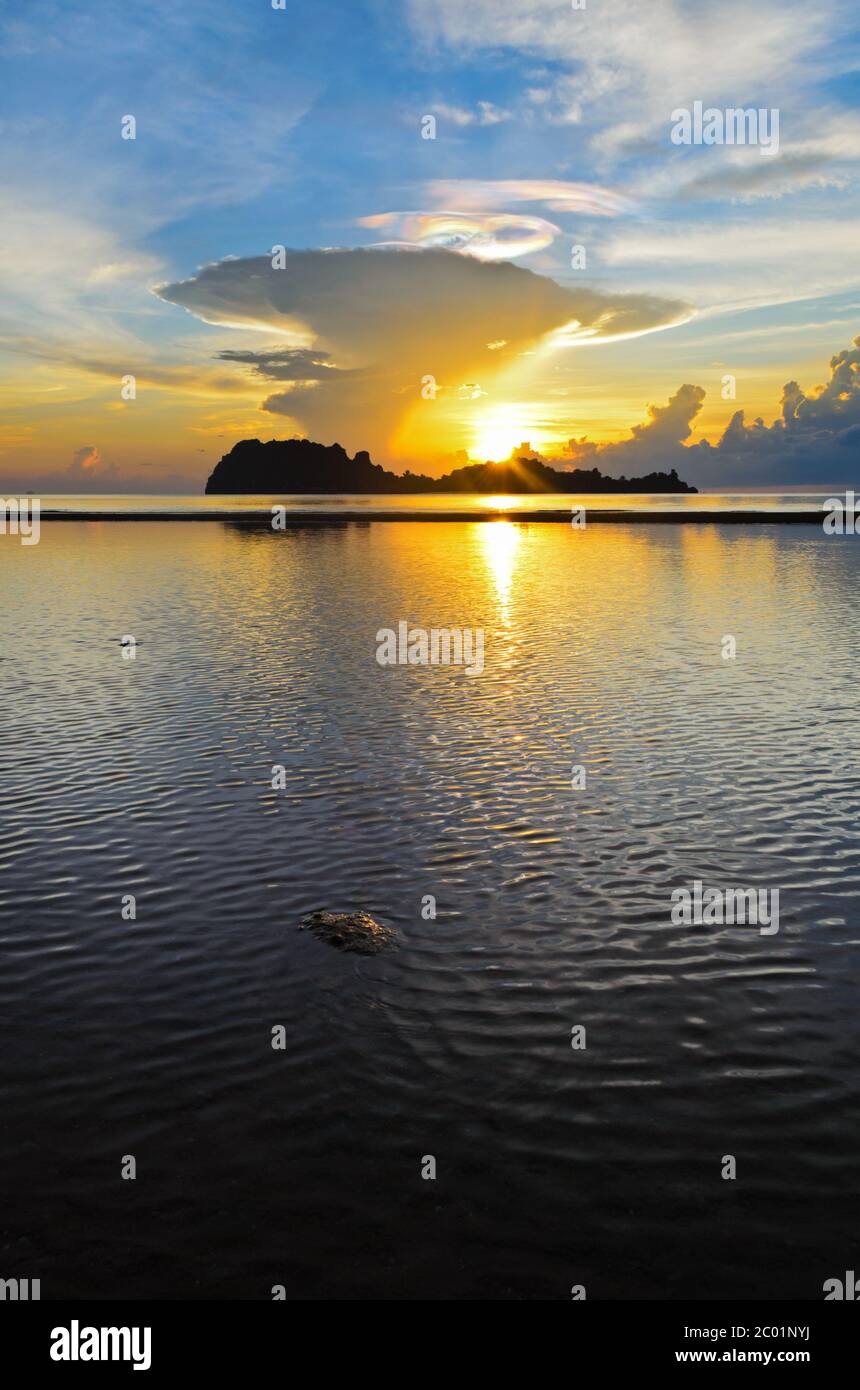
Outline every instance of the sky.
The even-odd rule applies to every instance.
[[[102,0],[0,0],[0,490],[199,493],[216,461],[241,439],[306,437],[370,451],[375,463],[439,474],[470,459],[505,458],[524,441],[545,458],[631,476],[670,466],[699,488],[852,486],[860,442],[860,15],[855,0],[583,0],[364,0],[158,0],[130,7]],[[771,144],[678,143],[678,114],[706,109],[767,112]]]

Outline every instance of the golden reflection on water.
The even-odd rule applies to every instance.
[[[503,623],[508,626],[510,618],[510,600],[517,554],[522,538],[521,527],[504,519],[494,522],[483,524],[479,534],[494,583]]]
[[[474,499],[477,506],[496,511],[502,512],[511,509],[518,508],[522,511],[522,498],[509,495],[492,495]]]
[[[402,616],[424,627],[486,627],[488,673],[522,659],[523,646],[546,643],[554,658],[554,680],[565,670],[580,678],[585,663],[613,654],[608,669],[622,674],[634,650],[643,666],[693,667],[701,655],[718,660],[723,634],[737,635],[750,659],[777,643],[789,623],[796,638],[816,647],[834,597],[850,582],[843,549],[825,541],[819,528],[605,525],[579,530],[567,525],[493,519],[441,524],[385,522],[279,533],[218,523],[44,523],[42,544],[29,550],[0,546],[0,581],[10,606],[38,604],[50,618],[50,637],[58,662],[75,655],[82,623],[97,625],[101,640],[114,640],[127,631],[141,634],[140,670],[155,647],[151,629],[164,619],[171,648],[194,634],[217,630],[216,658],[250,667],[290,644],[320,643],[320,661],[336,638],[326,624],[334,612],[350,631],[395,624]],[[527,700],[527,686],[519,684],[518,697]]]

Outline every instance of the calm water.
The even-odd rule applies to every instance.
[[[41,497],[42,510],[65,513],[98,512],[107,514],[142,513],[212,515],[222,513],[256,515],[270,519],[272,503],[283,505],[289,513],[329,513],[340,515],[371,513],[409,514],[459,511],[465,516],[508,511],[527,512],[569,512],[573,504],[591,510],[674,511],[685,513],[703,511],[751,511],[774,512],[821,511],[823,501],[833,493],[833,489],[816,492],[758,493],[750,491],[690,494],[553,494],[484,496],[456,494],[429,496],[410,494],[385,496],[377,495],[208,496],[138,495],[58,495]],[[844,488],[835,491],[844,498]]]
[[[46,523],[38,547],[0,539],[2,709],[0,871],[1,1275],[42,1278],[42,1298],[267,1299],[276,1283],[293,1299],[567,1299],[574,1283],[595,1299],[821,1298],[822,1281],[858,1264],[860,792],[858,674],[860,541],[804,526],[517,526],[503,522],[351,525],[276,532],[213,523]],[[752,927],[673,927],[668,895],[691,881],[780,888],[781,932],[765,938]],[[486,672],[377,666],[375,632],[404,618],[418,625],[484,627]],[[400,932],[400,950],[380,957],[344,956],[295,929],[303,914],[318,907],[367,909]],[[722,1155],[736,1155],[738,1180],[721,1180]],[[587,788],[571,790],[571,763],[587,767]],[[587,1026],[587,1050],[570,1049],[572,1026]],[[271,790],[272,764],[286,766],[287,790]],[[436,1157],[437,1181],[420,1179],[422,1155]],[[137,1181],[119,1178],[125,1154],[137,1158]],[[132,893],[138,919],[121,920],[121,896]],[[739,643],[734,663],[719,655],[725,633]],[[121,658],[123,635],[138,639],[136,661]],[[285,1026],[287,1050],[271,1049],[273,1026]],[[420,915],[425,894],[437,898],[436,920]]]

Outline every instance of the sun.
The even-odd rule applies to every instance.
[[[474,446],[470,450],[470,455],[484,461],[500,462],[509,458],[517,446],[522,440],[516,431],[512,431],[499,427],[488,427],[481,431]]]
[[[529,426],[520,406],[498,406],[483,415],[474,423],[472,440],[469,450],[470,456],[479,460],[500,462],[509,458],[522,443],[527,442],[534,448],[538,447],[529,431]]]

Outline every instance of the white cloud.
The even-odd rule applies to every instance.
[[[552,87],[560,100],[569,102],[574,89],[583,119],[599,125],[604,150],[614,154],[667,124],[672,109],[699,97],[713,104],[734,104],[740,95],[754,105],[792,105],[799,90],[841,59],[835,37],[850,12],[842,0],[822,0],[812,8],[803,0],[723,0],[718,6],[699,0],[606,0],[578,12],[559,0],[473,0],[468,5],[459,0],[409,0],[409,14],[416,33],[428,44],[443,43],[459,53],[508,47],[563,66]]]
[[[797,301],[840,292],[857,284],[857,222],[832,218],[783,216],[741,218],[718,223],[705,219],[683,223],[677,216],[671,225],[660,224],[628,226],[610,233],[599,249],[600,264],[621,271],[628,269],[640,284],[644,276],[659,291],[670,284],[675,292],[692,299],[704,314]]]
[[[450,122],[459,127],[478,126],[493,126],[513,119],[513,113],[485,100],[480,100],[475,109],[466,108],[442,102],[432,103],[432,111],[439,117]]]
[[[147,310],[147,287],[163,267],[160,258],[137,250],[96,220],[68,211],[58,218],[55,198],[0,189],[0,335],[8,337],[40,333],[53,342],[63,338],[78,345],[88,339],[119,344],[129,339],[110,314],[119,315],[138,294],[142,310]]]

